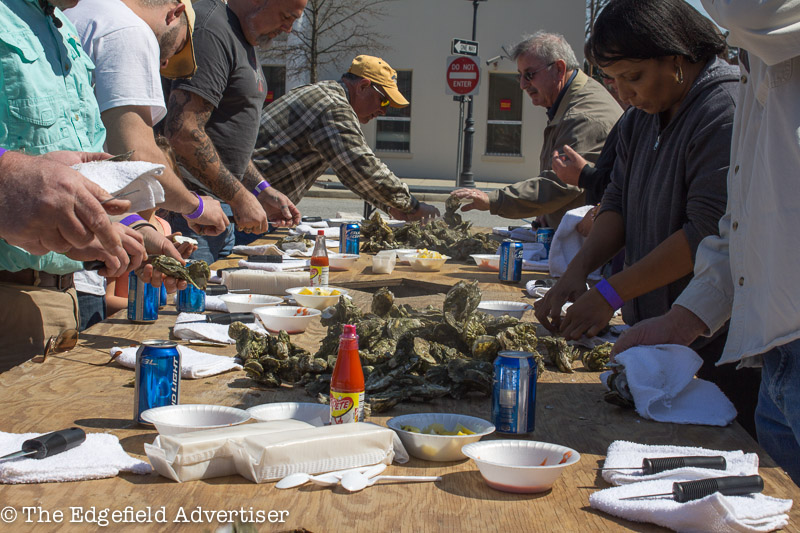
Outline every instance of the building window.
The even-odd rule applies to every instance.
[[[388,106],[386,116],[377,117],[376,149],[381,151],[410,152],[410,137],[411,105],[401,109]],[[410,103],[411,99],[412,71],[398,71],[398,89]]]
[[[489,108],[487,125],[486,155],[521,155],[522,103],[523,92],[521,91],[515,74],[489,73]]]
[[[262,65],[262,69],[267,85],[267,92],[264,104],[266,106],[282,96],[286,93],[286,68],[283,66],[270,66]]]

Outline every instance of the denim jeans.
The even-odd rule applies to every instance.
[[[785,470],[796,484],[800,484],[800,339],[778,347],[763,354],[762,378],[755,418],[759,443],[779,466]]]
[[[105,297],[101,295],[97,295],[81,292],[77,292],[80,317],[79,331],[82,331],[103,320],[106,318]]]
[[[176,213],[171,213],[167,218],[173,232],[181,232],[183,236],[191,237],[198,241],[198,249],[191,255],[190,259],[206,261],[209,265],[216,261],[221,257],[225,257],[232,252],[234,244],[234,224],[232,223],[220,234],[216,236],[208,236],[200,235],[191,230],[184,217]],[[226,206],[229,212],[230,207],[222,203],[224,211]]]

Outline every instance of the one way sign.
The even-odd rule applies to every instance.
[[[462,39],[454,38],[452,41],[452,49],[451,53],[456,54],[472,56],[478,56],[478,42]]]

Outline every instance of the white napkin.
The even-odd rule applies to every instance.
[[[72,167],[111,194],[136,190],[138,191],[123,198],[131,202],[130,212],[137,212],[153,208],[158,204],[163,203],[165,199],[163,187],[155,177],[162,174],[164,169],[163,165],[140,161],[128,161],[112,162],[101,161],[77,164]]]
[[[656,421],[686,424],[702,424],[720,426],[726,426],[734,419],[737,413],[733,405],[715,384],[693,377],[702,364],[702,359],[688,347],[676,345],[657,345],[655,346],[639,346],[628,349],[616,356],[616,362],[623,366],[631,393],[635,402],[636,410],[642,417]],[[601,380],[605,385],[609,372],[601,374]]]
[[[603,466],[602,476],[608,482],[615,485],[620,485],[643,481],[662,479],[696,480],[712,477],[758,475],[759,458],[755,453],[745,453],[740,450],[732,451],[724,451],[695,447],[664,445],[649,445],[620,440],[614,442],[609,446]],[[621,468],[641,465],[644,458],[678,457],[679,456],[724,456],[726,461],[726,470],[719,470],[691,467],[669,470],[655,474],[645,475],[636,470],[608,470],[615,468]]]
[[[229,312],[228,308],[224,301],[218,296],[212,296],[206,295],[205,300],[205,309],[208,311]]]
[[[713,532],[718,533],[767,532],[782,528],[788,524],[788,512],[792,506],[792,500],[777,499],[760,493],[746,496],[726,496],[719,493],[715,493],[704,498],[684,503],[678,503],[669,497],[626,500],[619,500],[623,497],[651,494],[671,493],[673,482],[682,480],[662,480],[643,481],[641,482],[604,489],[590,495],[589,500],[591,507],[615,516],[638,522],[649,522],[681,532]]]
[[[261,270],[271,272],[294,271],[301,271],[307,269],[309,266],[310,260],[290,260],[279,263],[271,263],[251,262],[244,260],[240,260],[237,266],[253,270]]]
[[[289,230],[289,233],[293,235],[300,234],[316,237],[319,230],[323,230],[326,239],[339,239],[339,227],[333,228],[328,227],[324,228],[315,228],[307,224],[301,224]]]
[[[205,323],[181,324],[181,322],[186,322],[205,319],[205,315],[190,313],[180,313],[173,329],[173,334],[178,338],[184,340],[201,340],[229,344],[234,344],[235,342],[228,334],[228,325],[221,324]],[[266,334],[266,332],[259,323],[249,323],[245,325],[250,329]]]
[[[176,346],[180,354],[181,366],[181,378],[194,379],[211,376],[232,370],[240,370],[244,368],[231,357],[217,355],[199,351],[183,346]],[[135,368],[137,347],[114,347],[110,349],[110,355],[120,352],[115,360],[127,368]]]
[[[101,433],[86,434],[86,440],[78,446],[64,452],[42,459],[23,458],[0,462],[0,483],[9,484],[76,481],[114,477],[121,472],[131,472],[137,474],[149,474],[152,470],[149,464],[129,456],[123,449],[115,435]],[[0,432],[0,456],[19,451],[23,441],[43,435],[40,433],[31,433],[19,434]]]
[[[246,246],[242,245],[234,246],[233,251],[234,254],[247,255],[280,255],[284,257],[302,256],[306,257],[310,257],[311,253],[311,249],[305,252],[296,249],[286,251],[282,250],[272,243],[267,245],[254,245]]]
[[[508,230],[508,226],[501,226],[499,227],[493,227],[492,229],[492,233],[499,236],[505,237],[509,237],[510,235],[510,231]]]
[[[511,239],[523,242],[532,243],[537,243],[537,235],[535,230],[530,226],[529,226],[515,228],[510,231],[509,235]]]
[[[564,216],[553,237],[550,248],[549,261],[549,269],[552,277],[560,277],[563,275],[571,261],[580,250],[585,240],[585,238],[576,231],[577,224],[583,219],[585,215],[593,206],[587,205],[568,211]],[[599,269],[589,275],[588,278],[599,280],[601,276]]]

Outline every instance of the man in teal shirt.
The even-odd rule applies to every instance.
[[[58,8],[73,7],[79,0],[4,0],[0,5],[0,74],[3,80],[3,91],[0,95],[0,146],[34,155],[60,150],[101,152],[106,136],[92,88],[92,63],[83,50],[75,28]],[[83,269],[83,263],[53,252],[38,256],[0,240],[0,329],[0,372],[20,363],[41,352],[48,337],[78,326],[78,307],[76,294],[72,284],[72,273]]]

